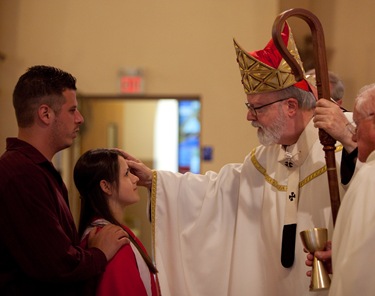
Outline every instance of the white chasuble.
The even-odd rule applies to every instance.
[[[305,265],[306,256],[299,235],[300,231],[316,227],[328,227],[328,234],[332,235],[332,219],[324,153],[318,138],[318,132],[311,121],[295,145],[284,148],[279,145],[259,146],[247,156],[242,164],[227,164],[217,173],[210,171],[203,175],[185,174],[178,174],[162,171],[157,172],[151,196],[154,244],[154,253],[163,296],[240,296],[244,295],[267,296],[279,295],[294,296],[312,295],[309,291],[310,278],[306,277],[306,271],[310,269]],[[290,222],[296,223],[296,238],[293,261],[291,267],[285,268],[281,262],[281,252],[283,227]],[[342,153],[336,152],[336,162],[338,171]],[[327,295],[328,291],[314,292],[314,296]],[[290,182],[290,176],[299,179]],[[294,201],[298,201],[293,205],[287,204]]]

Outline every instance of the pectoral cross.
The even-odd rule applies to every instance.
[[[293,162],[289,160],[287,160],[286,162],[285,160],[285,164],[284,162],[285,166],[286,166],[290,168],[294,167],[293,166]]]
[[[294,165],[292,159],[292,154],[290,152],[286,151],[285,153],[286,159],[284,163],[284,165],[290,168],[292,168]]]

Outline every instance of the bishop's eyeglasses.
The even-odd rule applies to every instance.
[[[258,110],[276,103],[289,99],[289,97],[281,99],[280,99],[273,102],[269,103],[256,107],[252,104],[247,102],[245,102],[245,104],[247,108],[256,119],[257,117],[257,111],[255,110]]]

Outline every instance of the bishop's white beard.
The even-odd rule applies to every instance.
[[[271,145],[274,144],[278,144],[281,138],[283,132],[285,128],[287,116],[283,113],[282,108],[278,108],[278,116],[276,116],[273,122],[272,122],[270,126],[266,127],[265,127],[261,124],[259,122],[255,121],[252,122],[252,126],[256,127],[258,128],[257,133],[258,139],[261,144],[265,146]]]

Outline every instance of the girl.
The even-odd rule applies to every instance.
[[[132,174],[123,155],[120,151],[112,149],[97,149],[88,151],[81,156],[74,167],[74,181],[81,197],[81,212],[79,226],[79,233],[82,238],[81,246],[87,248],[87,240],[88,234],[94,227],[98,227],[98,231],[105,225],[110,223],[120,225],[129,235],[131,243],[122,247],[108,264],[97,284],[96,295],[131,295],[138,296],[143,295],[151,296],[160,295],[156,275],[157,271],[141,242],[135,236],[130,229],[121,223],[125,207],[131,204],[138,202],[140,198],[137,191],[138,177]]]

